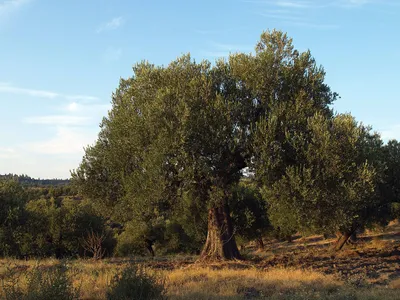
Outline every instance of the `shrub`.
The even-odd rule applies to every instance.
[[[60,204],[54,199],[38,199],[40,200],[31,201],[26,205],[26,209],[29,214],[28,222],[25,228],[25,233],[19,240],[19,242],[22,254],[26,256],[41,257],[55,256],[58,258],[64,257],[94,255],[88,251],[85,243],[90,237],[90,235],[102,236],[101,246],[102,252],[102,256],[111,256],[113,252],[116,242],[111,231],[107,228],[105,219],[97,213],[91,205],[83,201],[63,200]]]
[[[7,300],[18,300],[23,299],[24,293],[19,283],[25,269],[21,270],[16,266],[15,267],[7,266],[6,267],[6,271],[1,280],[2,293],[0,293],[1,298]]]
[[[138,300],[157,299],[164,299],[165,288],[164,285],[164,279],[154,275],[148,274],[144,268],[144,267],[131,264],[113,277],[108,288],[107,295],[107,299],[112,300],[123,300],[134,299]]]
[[[67,273],[67,268],[65,264],[60,264],[48,267],[38,265],[29,271],[22,271],[14,269],[9,269],[6,278],[3,280],[2,284],[4,296],[6,300],[32,300],[36,299],[47,300],[70,300],[79,299],[80,293],[79,288],[73,288],[71,277]],[[26,285],[25,289],[20,286],[22,282],[21,277],[25,277]]]

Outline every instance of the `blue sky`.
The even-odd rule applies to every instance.
[[[77,167],[83,155],[83,147],[96,141],[100,121],[110,107],[111,94],[117,86],[120,77],[130,77],[132,65],[144,59],[157,64],[165,64],[188,51],[196,60],[207,59],[212,61],[236,51],[251,52],[263,30],[276,28],[287,32],[294,40],[295,47],[300,50],[310,49],[319,64],[323,65],[327,73],[326,82],[342,97],[334,105],[336,112],[351,112],[357,119],[381,132],[384,139],[395,138],[400,139],[400,101],[398,92],[400,63],[399,57],[400,39],[400,0],[226,0],[152,0],[146,1],[120,0],[0,0],[0,173],[15,173],[44,178],[50,177],[67,178],[70,170]]]

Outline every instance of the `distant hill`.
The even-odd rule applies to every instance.
[[[55,178],[51,179],[36,179],[31,177],[27,175],[7,174],[1,175],[0,173],[0,180],[8,179],[12,179],[16,180],[23,185],[30,186],[41,187],[60,186],[64,186],[69,184],[71,180],[67,179],[59,179]]]

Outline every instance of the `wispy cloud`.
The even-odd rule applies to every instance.
[[[69,125],[78,126],[88,125],[90,123],[91,119],[92,118],[86,117],[77,116],[69,115],[51,115],[49,116],[43,116],[29,117],[24,119],[24,122],[30,124],[50,125],[61,126]]]
[[[265,5],[278,7],[292,9],[316,9],[334,7],[350,8],[349,7],[355,8],[364,6],[368,4],[375,4],[396,6],[400,6],[399,0],[243,0],[243,2],[261,5]]]
[[[311,6],[311,3],[308,1],[277,1],[275,4],[278,6],[284,7],[295,8],[307,8]]]
[[[31,143],[29,146],[34,152],[41,154],[49,154],[53,155],[68,154],[83,154],[84,148],[86,146],[93,143],[94,139],[93,135],[91,133],[83,132],[79,128],[67,127],[58,127],[55,136],[48,140],[40,142]]]
[[[99,98],[94,96],[80,95],[71,95],[73,96],[67,95],[61,95],[66,99],[72,101],[82,101],[86,102],[95,101],[99,100]]]
[[[209,42],[211,43],[210,44],[209,49],[205,50],[202,50],[202,54],[207,57],[219,58],[222,57],[228,57],[231,53],[240,52],[238,51],[245,52],[249,52],[253,50],[253,46],[224,43]]]
[[[119,16],[121,17],[116,17],[109,21],[105,23],[100,25],[96,31],[98,33],[115,30],[123,25],[125,21],[123,17]]]
[[[111,108],[111,104],[89,103],[91,104],[85,103],[81,103],[74,101],[67,104],[60,109],[65,112],[78,114],[83,115],[95,115],[102,114],[107,111]]]
[[[116,61],[120,59],[122,55],[122,50],[121,48],[109,47],[104,51],[104,52],[102,56],[103,60],[109,62],[111,62]]]
[[[0,83],[0,96],[7,94],[11,101],[18,101],[21,97],[31,99],[40,98],[40,102],[43,106],[37,114],[31,114],[16,121],[21,128],[25,128],[34,135],[26,139],[20,138],[12,143],[0,146],[0,164],[3,172],[27,173],[33,176],[45,177],[54,176],[65,178],[69,177],[69,170],[75,168],[79,163],[80,159],[84,153],[84,147],[95,142],[99,128],[98,125],[111,107],[111,104],[100,101],[97,97],[84,95],[73,95],[40,89],[32,89],[15,86],[10,83]],[[35,101],[24,101],[30,105],[34,105]],[[27,107],[26,113],[30,111]]]
[[[83,101],[95,101],[99,100],[97,97],[84,95],[68,95],[46,90],[34,89],[18,87],[12,85],[7,83],[0,83],[0,93],[7,93],[11,94],[24,95],[33,97],[53,99],[57,98],[61,98],[72,101],[76,100]]]
[[[315,29],[335,29],[341,27],[336,21],[330,20],[334,23],[329,23],[329,15],[325,14],[326,18],[321,18],[322,14],[321,10],[340,9],[360,9],[365,7],[368,5],[380,5],[381,7],[400,6],[400,1],[396,0],[263,0],[244,0],[246,3],[251,3],[258,8],[254,13],[274,21],[291,26],[312,28]]]
[[[24,145],[24,147],[37,154],[46,155],[61,155],[83,154],[83,148],[95,141],[98,129],[98,125],[102,117],[106,115],[111,106],[110,104],[92,103],[83,103],[71,102],[59,108],[65,113],[56,115],[33,116],[23,119],[23,123],[37,126],[53,132],[48,138]]]
[[[311,0],[307,1],[301,0],[291,0],[293,1],[285,0],[266,0],[262,1],[262,0],[259,1],[255,0],[243,0],[243,2],[261,5],[273,6],[282,8],[295,9],[296,9],[319,8],[324,7],[331,5],[334,1],[330,1],[328,0],[324,1],[318,0]],[[350,0],[344,0],[347,1],[352,1]]]
[[[338,9],[360,9],[366,7],[367,5],[396,6],[400,6],[400,1],[396,0],[243,0],[243,2],[250,3],[256,7],[254,13],[275,22],[290,26],[303,27],[315,29],[321,29],[326,30],[339,28],[340,26],[337,22],[337,20],[331,20],[331,24],[329,21],[329,15],[325,14],[326,18],[321,18],[322,14],[321,10]]]
[[[285,10],[280,10],[276,11],[272,10],[268,10],[265,12],[258,12],[259,15],[271,20],[285,24],[290,26],[303,27],[317,29],[335,29],[340,27],[336,24],[322,23],[314,22],[310,21],[310,18],[306,18],[303,14],[299,14],[295,11]]]
[[[323,1],[311,0],[307,1],[299,0],[273,0],[269,1],[250,2],[257,6],[257,9],[254,13],[270,20],[274,22],[278,22],[290,26],[303,27],[317,29],[331,29],[338,28],[338,24],[331,24],[326,22],[326,19],[322,22],[315,17],[315,11],[332,5],[334,1]]]
[[[18,156],[15,150],[16,149],[5,147],[0,147],[0,158],[2,159],[6,159],[13,158]]]
[[[382,130],[381,131],[381,136],[384,141],[388,141],[392,139],[400,140],[400,124],[395,124],[391,126],[389,126],[387,127]]]
[[[9,16],[12,13],[23,7],[25,5],[32,1],[30,0],[7,0],[0,2],[0,16],[3,17]]]

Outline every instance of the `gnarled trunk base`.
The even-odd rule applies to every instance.
[[[229,209],[227,205],[210,209],[208,215],[208,231],[205,245],[200,256],[200,260],[225,260],[242,259],[235,240],[232,223],[229,213]]]
[[[334,246],[334,250],[336,251],[340,251],[344,246],[349,239],[355,232],[355,230],[351,230],[343,233],[341,235],[338,239]]]
[[[260,235],[260,237],[258,237],[256,241],[258,251],[259,250],[263,250],[264,248],[264,244],[263,239]]]

